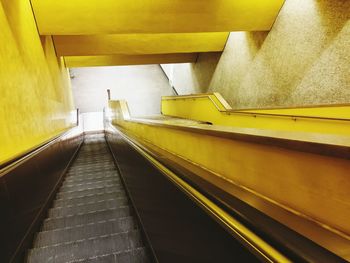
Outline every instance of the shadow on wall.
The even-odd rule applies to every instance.
[[[199,93],[203,93],[207,92],[212,79],[215,72],[216,67],[221,57],[222,52],[215,52],[211,53],[204,53],[198,56],[196,63],[190,63],[192,74],[194,76],[194,80],[193,80],[199,92]]]
[[[208,91],[218,91],[226,98],[233,108],[252,108],[282,106],[291,106],[346,103],[350,101],[350,79],[348,73],[350,69],[350,1],[312,0],[287,0],[270,32],[231,32],[226,47],[216,68]]]
[[[196,63],[165,64],[161,65],[165,72],[171,83],[175,88],[178,94],[180,95],[198,93],[205,93],[208,89],[217,65],[222,53],[220,52],[209,52],[207,53],[203,53],[198,56]]]

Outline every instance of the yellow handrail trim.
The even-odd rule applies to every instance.
[[[162,114],[166,116],[188,119],[210,123],[214,125],[234,127],[284,131],[306,132],[327,134],[350,135],[350,104],[346,105],[330,105],[308,106],[297,108],[254,109],[240,110],[233,110],[219,93],[211,93],[207,94],[199,94],[179,96],[170,96],[162,97]]]
[[[292,262],[285,256],[245,226],[232,216],[218,206],[186,182],[180,178],[148,153],[136,142],[120,131],[118,130],[119,133],[140,153],[145,157],[156,167],[170,180],[178,187],[193,199],[197,203],[217,220],[225,226],[237,239],[257,256],[266,262]]]

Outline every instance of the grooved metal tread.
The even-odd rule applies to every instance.
[[[55,218],[49,218],[45,220],[42,229],[44,231],[49,230],[69,227],[73,226],[77,226],[85,224],[113,219],[118,218],[123,218],[127,217],[131,215],[130,207],[126,206],[121,208],[104,210],[94,211],[88,213],[61,217]]]
[[[62,210],[67,209],[75,209],[75,211],[79,213],[78,209],[83,207],[85,211],[86,208],[88,212],[92,210],[87,209],[89,206],[94,205],[106,204],[107,205],[112,204],[112,205],[116,204],[122,206],[127,205],[128,201],[127,197],[122,197],[116,198],[113,194],[112,196],[100,195],[95,195],[96,198],[92,200],[85,200],[75,199],[76,202],[72,204],[62,205],[57,204],[57,202],[55,203],[55,207],[51,209],[53,210],[58,209]],[[103,197],[105,196],[108,198],[100,198]],[[89,199],[91,198],[90,196]]]
[[[121,220],[115,219],[107,221],[94,222],[89,224],[70,227],[57,229],[48,231],[43,231],[37,234],[35,241],[35,247],[43,247],[68,242],[72,240],[82,240],[98,236],[102,236],[120,233],[135,230],[138,228],[131,216],[126,220]]]
[[[84,143],[75,161],[68,171],[67,176],[57,194],[52,207],[48,212],[48,218],[44,220],[41,232],[37,233],[34,243],[34,247],[27,253],[26,261],[30,263],[52,262],[56,263],[61,262],[91,262],[95,263],[108,262],[139,263],[150,262],[148,252],[143,243],[140,230],[136,220],[132,215],[132,210],[114,163],[103,136],[94,135],[85,137]]]
[[[61,188],[62,192],[71,191],[81,190],[88,189],[92,189],[97,188],[101,186],[107,186],[120,185],[120,181],[115,179],[110,179],[106,180],[101,180],[93,182],[90,182],[88,181],[84,183],[80,182],[77,182],[69,184],[63,184]]]
[[[95,202],[99,200],[105,200],[115,198],[122,198],[120,197],[126,198],[124,191],[120,190],[121,191],[116,191],[104,193],[100,193],[87,195],[80,196],[69,198],[56,199],[54,202],[54,206],[57,207],[69,206],[77,204]]]
[[[147,253],[146,249],[144,248],[138,248],[136,249],[130,250],[118,253],[116,253],[85,259],[86,260],[71,261],[68,263],[139,263],[148,262]]]
[[[83,259],[91,257],[109,254],[111,253],[143,247],[139,231],[129,231],[126,232],[89,238],[80,240],[76,240],[48,246],[31,249],[28,254],[28,262],[64,262]]]
[[[80,180],[86,178],[94,178],[104,176],[107,174],[109,175],[112,174],[116,175],[118,173],[114,170],[109,170],[105,171],[86,171],[73,173],[69,175],[67,173],[66,179],[67,181],[76,180]]]
[[[116,208],[119,208],[128,204],[128,200],[124,198],[120,198],[120,200],[117,199],[101,200],[97,202],[89,203],[78,205],[66,207],[61,207],[53,208],[49,210],[49,217],[58,217],[72,215],[76,215],[84,213],[88,213],[93,211],[97,211]]]
[[[83,189],[79,190],[73,190],[64,192],[60,192],[57,194],[57,198],[60,199],[70,198],[75,197],[93,194],[98,194],[107,193],[115,191],[119,191],[123,190],[123,189],[121,185],[113,185],[111,186],[103,186],[92,188]]]
[[[106,172],[108,173],[100,173],[90,174],[86,174],[82,176],[77,176],[67,177],[64,181],[64,183],[83,182],[86,181],[93,181],[101,179],[117,178],[119,179],[116,175],[116,173],[114,172],[110,173]]]

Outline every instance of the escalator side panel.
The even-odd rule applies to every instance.
[[[235,240],[219,225],[181,191],[167,179],[152,165],[123,139],[120,134],[107,132],[106,137],[118,165],[121,174],[127,187],[146,233],[151,243],[152,247],[159,262],[257,262],[257,259],[251,254],[239,243]]]
[[[49,204],[55,190],[61,181],[65,170],[69,164],[82,141],[82,134],[77,136],[64,139],[59,139],[43,150],[37,153],[31,158],[20,163],[14,168],[0,177],[0,209],[1,213],[0,252],[0,262],[22,262],[24,257],[24,252],[31,244],[34,234],[40,225],[41,221],[45,215],[46,208]]]

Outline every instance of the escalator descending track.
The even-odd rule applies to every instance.
[[[53,262],[53,263],[66,262],[72,263],[76,262],[124,262],[133,263],[164,262],[168,263],[175,262],[259,262],[255,255],[234,238],[201,208],[171,182],[155,167],[120,136],[115,133],[113,137],[106,133],[109,149],[103,134],[85,136],[84,143],[71,167],[70,167],[42,226],[35,238],[33,248],[27,252],[26,261],[30,263]]]
[[[202,208],[184,192],[165,176],[161,170],[155,166],[146,158],[141,154],[122,136],[120,132],[114,132],[106,131],[106,138],[116,161],[119,171],[126,186],[139,217],[144,230],[151,245],[158,262],[164,262],[168,263],[177,262],[209,262],[260,262],[253,253],[236,239],[219,224]]]
[[[27,262],[33,263],[44,262],[151,262],[150,256],[143,240],[141,231],[132,209],[109,151],[103,135],[85,136],[84,143],[75,161],[68,171],[66,178],[58,192],[52,208],[48,211],[48,217],[44,222],[40,232],[36,236],[33,248],[27,252]]]

